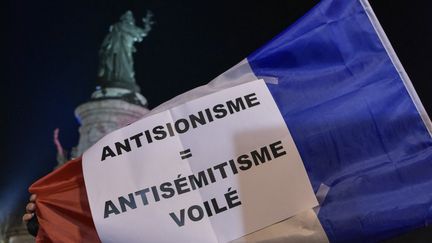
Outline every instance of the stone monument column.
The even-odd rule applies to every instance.
[[[149,110],[142,106],[130,103],[121,99],[105,99],[103,100],[93,100],[80,105],[75,109],[75,114],[81,125],[79,129],[79,142],[75,150],[73,150],[71,156],[74,157],[80,156],[84,151],[100,139],[105,135],[117,129],[125,126],[143,117]]]

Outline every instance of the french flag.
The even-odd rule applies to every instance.
[[[217,91],[259,79],[264,79],[288,127],[302,159],[320,206],[311,212],[307,212],[299,219],[294,217],[239,240],[261,240],[353,242],[370,242],[379,241],[430,224],[432,217],[432,124],[401,64],[367,0],[323,0],[302,18],[264,46],[206,85],[187,92],[153,109],[147,116],[154,114]],[[100,242],[91,215],[82,170],[82,162],[79,157],[36,182],[30,188],[30,192],[37,194],[37,214],[40,226],[36,242]]]

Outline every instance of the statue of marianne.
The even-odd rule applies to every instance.
[[[100,61],[98,73],[99,82],[104,86],[111,84],[114,86],[127,88],[136,87],[134,73],[132,53],[136,51],[134,44],[136,42],[141,42],[143,38],[150,32],[152,24],[154,23],[151,19],[153,15],[150,11],[147,11],[146,17],[143,18],[144,28],[141,28],[135,25],[135,20],[131,11],[128,11],[120,17],[120,21],[110,26],[110,31],[103,41],[103,42],[99,51],[99,57]]]

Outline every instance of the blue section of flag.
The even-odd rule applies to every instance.
[[[321,208],[318,216],[330,240],[334,242],[347,241],[364,242],[377,241],[432,222],[432,140],[405,86],[378,36],[361,3],[356,0],[323,0],[301,19],[266,45],[248,57],[249,63],[257,77],[276,77],[280,83],[268,85],[296,143],[315,191],[323,183],[331,188]]]

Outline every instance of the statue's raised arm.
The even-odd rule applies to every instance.
[[[144,25],[144,33],[146,37],[147,35],[147,33],[151,31],[151,28],[154,23],[155,23],[152,18],[153,18],[153,13],[149,10],[147,10],[146,17],[145,16],[142,20]]]
[[[99,65],[98,76],[101,86],[114,86],[122,88],[137,89],[134,76],[133,59],[132,53],[135,52],[134,42],[140,42],[151,31],[151,27],[154,22],[151,19],[153,14],[149,11],[147,11],[147,16],[143,18],[144,28],[139,27],[135,25],[135,20],[131,11],[128,11],[120,17],[120,21],[114,24],[110,27],[110,31],[103,41],[99,53],[100,64]]]

